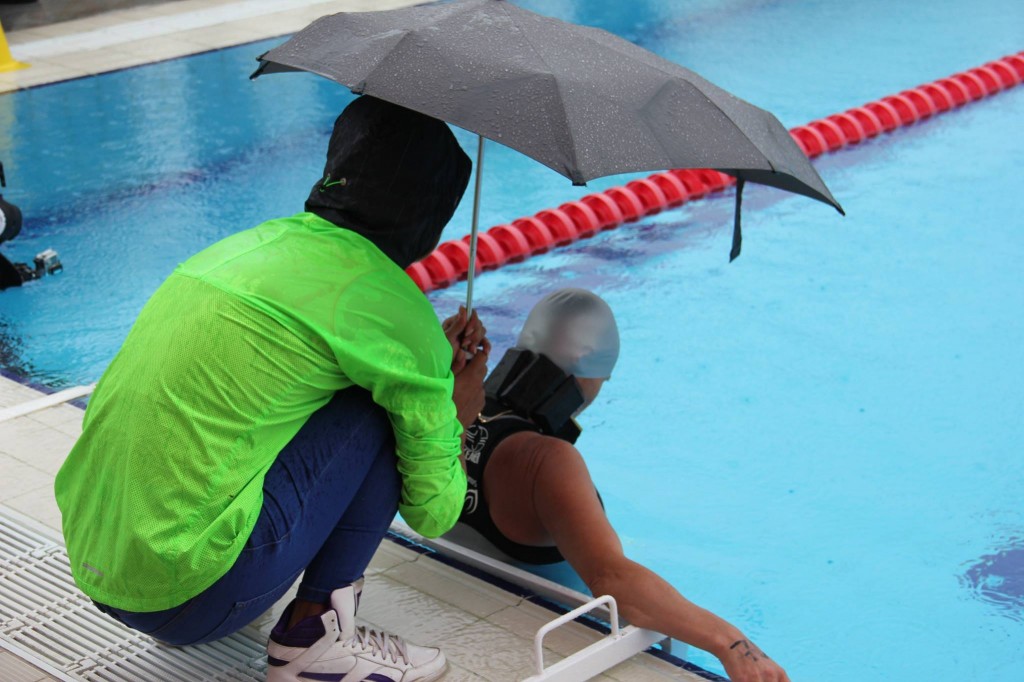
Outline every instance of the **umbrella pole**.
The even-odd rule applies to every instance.
[[[484,142],[483,137],[478,135],[478,147],[475,180],[474,199],[472,218],[469,260],[467,276],[467,288],[466,311],[467,319],[472,313],[473,286],[476,267],[478,225]]]

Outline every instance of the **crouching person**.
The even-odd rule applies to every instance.
[[[456,522],[465,492],[465,476],[459,461],[462,432],[482,408],[486,355],[480,322],[461,313],[441,327],[432,306],[402,269],[433,250],[466,188],[471,164],[445,123],[365,96],[348,106],[335,123],[323,178],[315,184],[302,213],[266,223],[222,240],[180,265],[148,301],[89,402],[81,436],[56,478],[56,491],[73,577],[98,608],[123,624],[171,645],[189,645],[218,639],[240,629],[273,605],[302,574],[297,596],[273,630],[268,647],[268,680],[333,679],[434,680],[446,670],[443,652],[355,626],[363,573],[397,510],[421,534],[438,537]],[[452,345],[480,350],[470,363]]]

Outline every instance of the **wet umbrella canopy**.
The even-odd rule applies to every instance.
[[[542,16],[501,0],[468,0],[378,12],[344,13],[323,17],[264,55],[255,75],[303,69],[324,76],[349,87],[354,93],[371,95],[433,116],[520,151],[581,185],[596,177],[629,172],[683,168],[712,168],[737,177],[741,191],[743,181],[757,182],[820,200],[842,210],[798,146],[773,115],[737,98],[686,69],[607,32]],[[738,211],[733,256],[739,253]]]

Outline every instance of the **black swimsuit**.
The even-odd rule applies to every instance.
[[[482,489],[484,470],[493,452],[502,441],[513,434],[526,431],[541,433],[540,429],[532,422],[508,410],[503,410],[501,405],[489,399],[481,416],[466,430],[465,445],[467,476],[467,493],[460,521],[475,529],[500,550],[516,560],[533,564],[547,564],[556,563],[565,560],[555,546],[542,547],[518,544],[504,536],[492,520]]]

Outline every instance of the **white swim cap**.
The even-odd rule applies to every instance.
[[[518,338],[517,346],[547,356],[564,371],[579,378],[609,378],[617,360],[619,352],[619,334],[612,310],[604,300],[592,293],[581,289],[569,288],[556,291],[546,296],[533,307]]]

